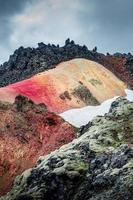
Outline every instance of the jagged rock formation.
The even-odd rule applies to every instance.
[[[32,76],[40,72],[53,68],[58,64],[64,61],[67,61],[76,58],[84,58],[92,60],[97,62],[103,65],[113,72],[114,73],[120,78],[133,88],[133,57],[130,53],[128,54],[123,54],[117,53],[113,55],[108,55],[110,54],[105,55],[97,52],[97,48],[94,48],[92,51],[88,49],[85,45],[83,46],[78,45],[68,39],[63,47],[59,47],[59,45],[55,46],[56,45],[49,45],[51,44],[46,45],[43,43],[39,43],[37,48],[25,48],[21,47],[15,51],[13,55],[10,56],[9,61],[0,66],[0,86],[3,86],[23,80]]]
[[[54,69],[39,74],[29,79],[10,85],[6,87],[0,88],[0,100],[5,101],[9,101],[13,102],[16,96],[16,95],[20,94],[26,96],[32,100],[36,103],[44,103],[50,111],[58,112],[59,113],[72,108],[77,108],[82,107],[88,105],[98,105],[102,102],[115,96],[121,96],[125,95],[125,91],[126,85],[111,72],[101,65],[95,62],[85,59],[74,59],[60,64]]]
[[[35,167],[26,171],[20,176],[18,176],[11,191],[5,196],[0,198],[0,200],[56,200],[54,199],[63,200],[115,200],[133,200],[133,125],[133,102],[130,102],[122,98],[118,98],[112,105],[109,113],[102,117],[97,117],[90,123],[79,131],[79,138],[46,156],[41,157]]]
[[[34,166],[39,156],[45,155],[67,143],[73,140],[76,136],[76,129],[66,122],[60,117],[53,113],[47,112],[45,105],[41,104],[40,105],[36,105],[31,101],[21,96],[17,96],[15,102],[12,106],[12,104],[0,102],[0,196],[9,190],[15,177],[20,174],[25,170],[29,168]]]

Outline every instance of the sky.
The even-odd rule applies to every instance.
[[[94,45],[98,47],[98,51],[104,53],[108,52],[113,53],[117,52],[126,53],[130,52],[133,53],[133,37],[132,39],[133,31],[133,0],[63,0],[0,0],[0,64],[9,59],[9,55],[13,53],[15,49],[21,46],[28,47],[36,47],[39,42],[59,44],[62,46],[67,38],[71,38],[77,43],[81,44],[85,44],[89,49],[93,49]]]

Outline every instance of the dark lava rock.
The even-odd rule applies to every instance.
[[[47,44],[49,45],[47,45],[43,43],[39,43],[37,48],[29,48],[20,47],[19,49],[15,50],[14,54],[10,56],[9,60],[2,65],[0,67],[0,86],[4,86],[27,78],[32,76],[33,75],[43,71],[46,70],[53,68],[58,64],[63,61],[67,61],[74,58],[87,58],[93,60],[95,60],[95,56],[96,56],[93,52],[88,50],[87,47],[78,45],[75,44],[74,41],[70,41],[70,39],[66,39],[65,46],[61,47],[54,45]]]

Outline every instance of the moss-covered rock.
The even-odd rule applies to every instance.
[[[42,156],[35,167],[25,172],[20,176],[17,177],[12,189],[6,196],[0,198],[0,200],[18,200],[22,199],[33,200],[90,200],[133,200],[133,157],[132,138],[133,128],[132,124],[133,110],[133,102],[130,102],[122,98],[118,98],[112,105],[109,113],[102,117],[96,117],[89,126],[83,127],[80,132],[81,136],[70,143],[66,145],[46,156]]]
[[[109,113],[105,114],[105,116],[100,116],[96,117],[93,121],[80,129],[79,135],[83,135],[83,137],[87,139],[90,146],[95,152],[101,152],[106,151],[112,149],[114,149],[124,143],[128,143],[129,145],[133,145],[133,103],[121,97],[116,100],[118,101],[113,102],[110,109]]]

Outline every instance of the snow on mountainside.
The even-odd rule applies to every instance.
[[[59,115],[66,120],[68,122],[73,125],[77,127],[79,127],[88,123],[88,118],[90,122],[94,117],[95,117],[99,115],[103,115],[102,116],[109,111],[111,104],[117,97],[114,97],[114,98],[104,101],[101,105],[97,106],[88,106],[78,109],[72,109],[64,112]],[[129,101],[133,101],[133,91],[131,90],[126,89],[125,91],[126,93],[126,97]]]

